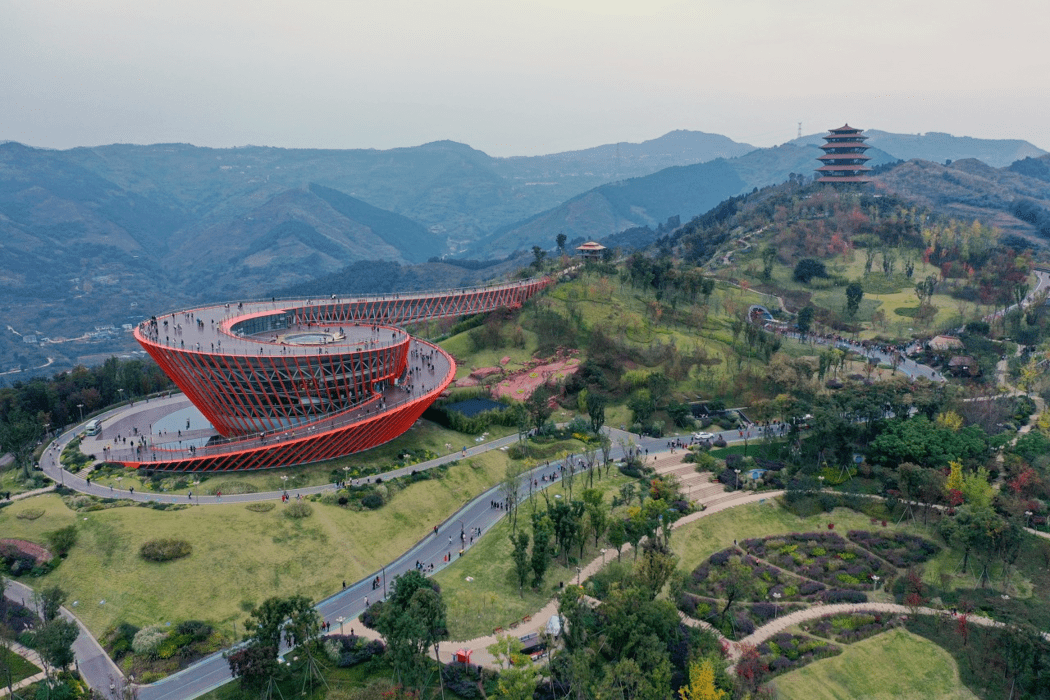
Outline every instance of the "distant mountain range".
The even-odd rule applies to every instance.
[[[896,159],[907,160],[918,159],[942,163],[948,160],[976,159],[994,167],[1004,167],[1027,157],[1039,157],[1048,153],[1026,141],[1013,139],[981,139],[936,132],[928,132],[924,134],[898,134],[871,129],[864,132],[868,139],[867,144],[884,152],[892,154]],[[823,145],[823,134],[813,134],[791,142],[800,145]]]
[[[496,159],[462,144],[447,141],[390,150],[317,150],[256,147],[212,149],[173,143],[147,146],[117,145],[61,151],[30,148],[13,142],[0,144],[0,313],[12,330],[0,332],[0,378],[13,364],[27,366],[53,355],[56,368],[108,348],[107,333],[94,328],[133,322],[156,312],[209,301],[267,295],[278,289],[295,289],[322,276],[364,270],[354,263],[377,260],[416,267],[398,278],[404,284],[468,283],[486,272],[448,265],[426,269],[425,260],[450,254],[481,259],[502,258],[535,245],[551,249],[559,231],[574,239],[602,238],[632,227],[657,225],[676,215],[684,222],[730,196],[785,180],[791,172],[810,176],[817,162],[819,135],[773,148],[757,149],[722,136],[680,130],[641,144],[622,143],[545,156]],[[934,134],[917,137],[871,131],[873,165],[918,157],[957,161],[950,169],[965,181],[962,160],[977,155],[992,169],[1029,157],[1029,171],[1037,172],[1044,152],[1023,141],[992,141]],[[966,178],[1003,188],[996,205],[1007,206],[1011,177],[1040,181],[1029,172]],[[80,341],[33,344],[30,337],[75,338],[88,331],[97,347],[85,348]],[[902,181],[893,183],[931,201],[937,190]],[[1044,202],[1037,187],[1026,184],[1025,197]],[[1035,227],[1014,216],[1018,231]],[[128,347],[120,336],[111,345]]]

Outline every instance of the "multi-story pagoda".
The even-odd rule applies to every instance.
[[[818,158],[823,164],[817,171],[817,182],[832,183],[867,183],[871,181],[869,174],[871,169],[865,163],[871,158],[864,153],[869,147],[863,143],[868,138],[862,135],[862,130],[851,127],[847,124],[842,127],[830,130],[829,135],[824,137],[827,143],[821,147],[825,154]]]

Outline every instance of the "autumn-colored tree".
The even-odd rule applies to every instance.
[[[1015,477],[1007,483],[1009,487],[1016,495],[1021,495],[1027,491],[1038,479],[1038,473],[1031,467],[1026,467]]]
[[[966,503],[977,509],[990,509],[995,493],[994,489],[988,480],[988,469],[980,468],[964,476],[962,491]]]
[[[747,690],[753,692],[761,681],[764,674],[768,671],[768,667],[762,662],[757,650],[753,645],[746,644],[741,646],[741,655],[736,667],[736,674]]]
[[[954,411],[949,410],[938,414],[935,418],[935,423],[939,426],[952,430],[954,432],[958,432],[963,426],[964,420],[959,414]]]
[[[964,480],[962,470],[962,463],[958,461],[949,461],[950,472],[945,484],[946,491],[962,491],[964,484]]]
[[[1026,395],[1030,394],[1031,389],[1041,375],[1041,371],[1036,362],[1034,356],[1029,362],[1020,369],[1020,376],[1017,382],[1024,391]]]
[[[965,614],[961,614],[957,619],[957,632],[963,641],[963,645],[967,647],[970,631],[968,621],[968,616]]]
[[[689,668],[689,684],[679,689],[681,700],[724,700],[727,696],[726,691],[719,689],[715,686],[715,669],[713,660],[709,657],[699,663],[693,662]]]

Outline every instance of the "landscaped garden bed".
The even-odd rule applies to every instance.
[[[721,611],[725,603],[716,599],[683,592],[677,600],[677,606],[684,614],[695,619],[704,621],[719,629],[729,639],[738,640],[747,636],[760,627],[772,621],[777,617],[789,614],[807,607],[800,604],[767,603],[763,602],[759,603],[740,604],[732,608],[722,624]]]
[[[750,539],[715,553],[697,567],[684,582],[676,598],[676,606],[687,616],[709,623],[729,639],[741,639],[776,617],[816,603],[834,604],[839,603],[862,604],[868,601],[866,590],[877,583],[890,585],[902,569],[928,560],[941,550],[937,545],[920,537],[898,533],[871,533],[855,530],[848,533],[852,542],[832,532],[797,533]],[[859,621],[847,616],[813,629],[824,636],[843,642],[855,641],[883,630],[891,616],[879,616]],[[864,547],[869,547],[885,559],[870,552]]]
[[[899,568],[905,568],[928,561],[937,555],[942,550],[939,546],[932,542],[917,536],[899,532],[885,532],[879,533],[860,530],[850,530],[847,536],[849,540]]]
[[[827,615],[818,619],[802,622],[801,627],[808,633],[840,643],[850,644],[870,637],[892,628],[901,626],[903,622],[900,615],[876,611],[856,611],[858,612]]]
[[[716,553],[693,571],[687,584],[687,590],[699,596],[720,597],[724,583],[718,573],[730,561],[747,568],[747,577],[754,583],[754,589],[748,599],[758,602],[770,600],[773,594],[779,594],[781,600],[787,601],[810,600],[827,588],[824,584],[805,580],[790,574],[779,568],[762,562],[752,556],[741,554],[739,549],[732,547]]]
[[[838,655],[842,652],[841,648],[831,644],[825,640],[813,638],[805,635],[782,632],[759,645],[756,649],[759,656],[759,665],[763,681],[780,674],[799,668],[817,660]]]
[[[839,588],[859,590],[871,585],[874,575],[884,580],[896,573],[886,563],[861,548],[852,545],[835,533],[801,533],[758,539],[746,540],[740,544],[748,553],[796,575]]]

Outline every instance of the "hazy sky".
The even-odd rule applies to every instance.
[[[386,148],[451,138],[495,155],[542,154],[620,141],[643,141],[676,129],[702,130],[764,147],[793,139],[800,120],[807,134],[843,124],[907,133],[937,131],[988,138],[1022,138],[1050,151],[1050,0],[875,0],[871,2],[808,0],[301,0],[284,2],[225,0],[0,0],[0,139],[56,148],[113,143],[185,142],[211,146],[268,145],[289,147]]]

